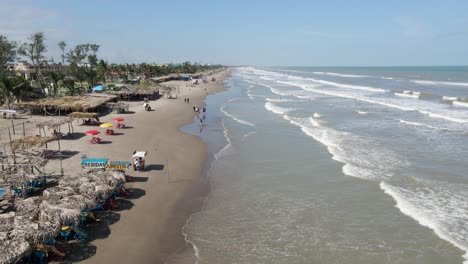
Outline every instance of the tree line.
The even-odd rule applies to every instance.
[[[45,62],[54,63],[53,59],[46,56],[47,51],[46,38],[43,32],[37,32],[30,35],[26,41],[20,43],[8,40],[7,36],[0,35],[0,103],[9,105],[15,100],[19,101],[29,98],[45,96],[59,96],[59,87],[64,87],[67,95],[76,95],[79,91],[76,87],[85,85],[92,87],[97,84],[106,84],[110,75],[121,80],[127,80],[138,76],[143,79],[172,74],[193,73],[220,68],[222,65],[205,65],[187,62],[176,64],[151,64],[147,63],[133,64],[124,64],[110,63],[98,57],[100,45],[92,43],[79,44],[68,49],[68,45],[64,40],[57,43],[62,53],[60,63],[63,67],[63,71],[43,71],[42,66]],[[26,59],[35,71],[35,82],[29,82],[12,70],[12,65],[19,60],[20,56]],[[41,89],[43,91],[38,94],[37,89]]]

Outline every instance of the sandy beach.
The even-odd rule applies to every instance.
[[[61,149],[79,152],[62,161],[65,173],[81,169],[80,162],[84,154],[89,158],[108,158],[112,160],[131,161],[131,155],[134,150],[144,150],[148,152],[146,160],[146,171],[137,173],[130,169],[128,174],[135,177],[135,181],[125,184],[134,193],[130,199],[121,201],[117,216],[105,225],[106,230],[99,230],[99,226],[90,234],[91,240],[83,252],[73,253],[80,255],[76,260],[80,260],[84,263],[163,263],[168,255],[183,249],[186,245],[181,233],[181,228],[190,214],[200,208],[202,200],[206,193],[203,189],[202,178],[207,158],[207,146],[202,140],[195,136],[180,132],[180,127],[191,122],[195,116],[193,105],[203,107],[205,96],[224,90],[223,80],[229,74],[227,70],[211,75],[217,78],[215,82],[202,83],[192,88],[190,82],[172,81],[162,85],[173,87],[172,95],[177,95],[177,99],[162,98],[149,103],[153,111],[144,111],[143,102],[131,102],[130,111],[135,113],[121,115],[111,114],[101,117],[100,122],[110,122],[117,116],[123,117],[128,128],[116,129],[117,135],[109,136],[102,132],[99,136],[105,144],[89,144],[90,136],[83,136],[83,132],[89,129],[95,129],[104,132],[103,128],[78,125],[81,120],[74,122],[74,135],[80,135],[79,138],[60,140]],[[36,123],[52,117],[32,116],[24,119],[14,120],[15,124],[25,122],[26,134],[32,135],[37,134]],[[59,160],[52,160],[46,167],[47,172],[60,173]],[[1,120],[2,128],[12,124],[10,120]],[[57,149],[57,142],[51,142],[48,149]],[[2,141],[8,140],[8,133],[2,132]],[[190,98],[190,104],[184,103],[184,98]],[[66,133],[67,129],[65,125],[60,129]],[[18,130],[15,137],[20,137]]]

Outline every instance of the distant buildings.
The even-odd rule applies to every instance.
[[[39,66],[42,73],[49,72],[62,72],[64,71],[66,67],[60,63],[53,63],[49,64],[48,62],[44,61],[39,65],[35,67],[31,64],[26,61],[17,61],[17,62],[14,66],[14,70],[18,76],[20,76],[27,80],[36,80],[37,78],[37,74]]]

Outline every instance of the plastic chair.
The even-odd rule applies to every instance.
[[[105,211],[105,207],[104,209],[103,205],[99,204],[98,203],[92,211]]]
[[[88,238],[88,234],[82,229],[76,226],[73,226],[74,236],[75,239],[84,240],[86,240]]]
[[[47,252],[41,251],[37,251],[37,250],[33,252],[35,258],[39,259],[39,263],[42,264],[44,263],[44,259],[47,255]]]

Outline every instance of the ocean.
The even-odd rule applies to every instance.
[[[468,103],[463,102],[463,98],[468,98],[468,67],[355,67],[341,68],[287,67],[241,67],[232,69],[232,76],[226,80],[227,91],[207,97],[207,123],[200,128],[197,121],[182,129],[200,136],[208,143],[210,154],[208,177],[212,191],[206,199],[203,210],[192,215],[182,231],[193,250],[192,262],[197,263],[393,263],[429,264],[450,263],[468,263]]]

